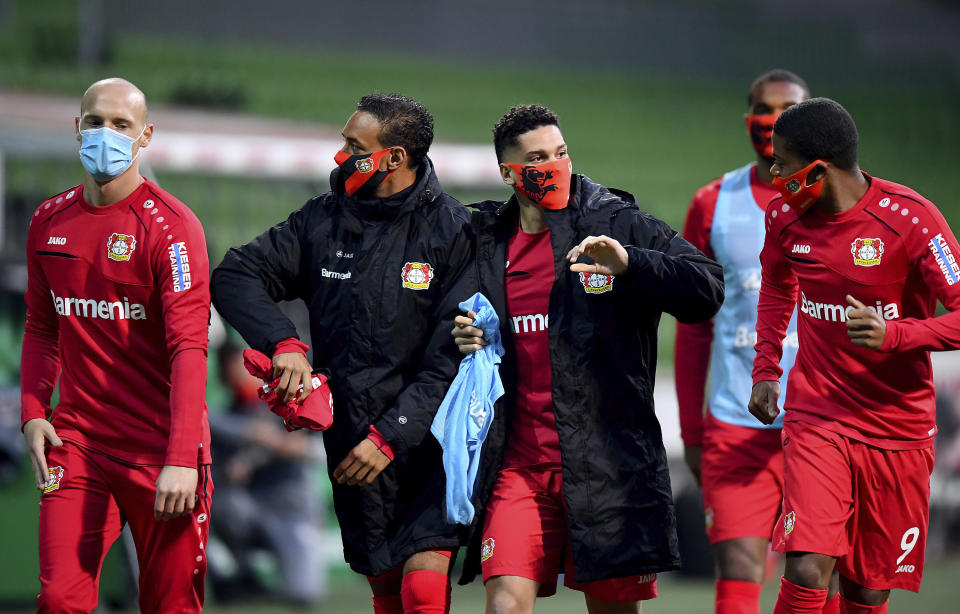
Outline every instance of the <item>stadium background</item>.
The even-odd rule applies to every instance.
[[[464,202],[507,194],[497,183],[490,144],[491,125],[512,103],[540,102],[558,111],[576,171],[635,194],[643,207],[679,229],[694,189],[752,158],[742,119],[747,85],[756,74],[773,67],[790,68],[806,78],[814,94],[836,98],[851,111],[861,132],[861,166],[871,173],[910,185],[937,203],[955,231],[960,230],[960,205],[956,193],[960,135],[960,8],[947,0],[667,1],[592,0],[521,4],[504,0],[480,3],[293,0],[130,3],[117,0],[0,0],[0,429],[16,441],[19,344],[22,333],[23,245],[27,216],[42,199],[80,181],[72,119],[82,90],[97,78],[116,75],[130,79],[146,92],[158,133],[144,157],[157,181],[193,208],[205,226],[213,265],[230,245],[245,241],[326,187],[340,128],[363,93],[399,91],[424,102],[436,119],[435,161],[447,190]],[[36,589],[36,496],[24,466],[0,478],[0,608],[23,612]],[[960,491],[956,467],[941,468],[933,488],[938,530],[931,533],[926,577],[920,596],[895,592],[890,612],[954,612],[959,595],[956,533]],[[667,577],[647,612],[707,612],[712,606],[710,581]],[[671,385],[673,321],[665,317],[661,330],[658,406],[673,452],[678,450]],[[369,612],[368,589],[355,576],[337,567],[328,600],[318,611]],[[960,389],[957,358],[937,362],[943,416],[955,411]],[[477,584],[455,591],[453,612],[481,611],[483,590]],[[113,557],[104,571],[104,596],[123,596],[122,563]],[[563,612],[583,611],[581,596],[564,590],[540,606]],[[273,613],[284,609],[257,604],[229,611]],[[327,546],[338,557],[338,536],[331,532]],[[222,404],[222,394],[213,386],[209,405]],[[686,473],[678,467],[676,487],[683,491]],[[769,611],[775,591],[768,587],[763,599]]]

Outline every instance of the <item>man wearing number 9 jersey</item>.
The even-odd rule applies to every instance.
[[[929,352],[960,347],[960,246],[937,207],[911,189],[861,172],[857,162],[858,129],[844,107],[829,99],[814,98],[785,110],[774,126],[774,185],[782,195],[767,206],[765,244],[761,254],[762,280],[758,310],[754,385],[748,409],[764,423],[773,422],[778,410],[781,342],[792,313],[798,302],[799,351],[788,381],[783,437],[784,461],[784,502],[772,543],[788,555],[775,614],[820,612],[833,568],[840,572],[841,613],[884,613],[890,588],[919,591],[928,518],[929,478],[934,459],[935,409]],[[934,318],[938,298],[950,312]]]

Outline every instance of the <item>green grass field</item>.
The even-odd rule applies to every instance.
[[[0,612],[29,612],[32,598],[39,590],[36,541],[38,496],[32,486],[29,474],[25,471],[17,483],[0,488],[4,522],[0,523],[0,543],[3,555],[0,559]],[[949,558],[927,562],[921,594],[915,594],[894,590],[889,610],[890,614],[955,614],[960,593],[956,583],[960,573],[960,557],[956,554]],[[643,611],[649,614],[688,614],[712,612],[712,581],[686,579],[673,574],[662,574],[660,580],[660,597],[646,604]],[[339,614],[371,614],[370,592],[365,581],[344,567],[333,569],[328,598],[311,611]],[[246,601],[241,603],[218,604],[211,597],[205,610],[211,614],[279,614],[305,611],[259,601]],[[455,586],[452,599],[452,614],[482,613],[485,598],[481,583],[476,582],[465,587]],[[584,613],[582,594],[561,587],[555,596],[539,601],[539,611],[554,614]],[[111,553],[104,568],[101,595],[115,595],[120,593],[122,579],[118,559]],[[777,586],[775,580],[766,586],[762,596],[763,611],[771,612],[776,598]]]

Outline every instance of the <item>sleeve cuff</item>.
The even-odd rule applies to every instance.
[[[25,424],[32,419],[46,419],[50,412],[48,409],[37,403],[30,403],[27,399],[23,399],[21,413],[21,433]]]
[[[880,350],[882,352],[891,352],[897,349],[900,343],[901,330],[899,322],[893,321],[887,321],[884,337]]]
[[[192,455],[180,452],[182,453],[171,453],[166,456],[164,462],[164,466],[176,466],[196,469],[198,466],[199,453],[195,452]]]
[[[277,343],[273,352],[273,356],[284,353],[293,353],[298,352],[305,355],[309,349],[309,347],[298,339],[293,337],[290,337]]]
[[[753,374],[753,386],[763,381],[775,381],[779,382],[781,374],[775,372],[759,371]]]
[[[368,437],[378,448],[383,453],[392,461],[394,460],[395,456],[394,452],[392,448],[378,429],[374,426],[370,424],[370,430]]]

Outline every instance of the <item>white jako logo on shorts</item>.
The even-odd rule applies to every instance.
[[[402,415],[400,417],[399,415],[398,422],[402,425],[403,425],[407,423],[407,417]]]
[[[912,573],[916,570],[915,565],[909,564],[901,564],[906,557],[910,554],[916,545],[919,539],[920,533],[919,527],[912,527],[903,534],[901,541],[901,546],[902,552],[896,562],[898,566],[895,573]]]
[[[796,517],[795,512],[791,511],[784,518],[784,529],[785,535],[789,535],[793,530],[795,526],[796,521]]]
[[[485,561],[492,557],[494,552],[495,542],[493,538],[487,538],[482,542],[481,551],[481,562]]]
[[[207,514],[205,513],[200,513],[197,517],[197,521],[198,523],[202,523],[206,521],[207,519]]]
[[[407,289],[418,290],[428,289],[431,281],[436,276],[433,267],[428,263],[406,262],[401,272],[402,286]]]

